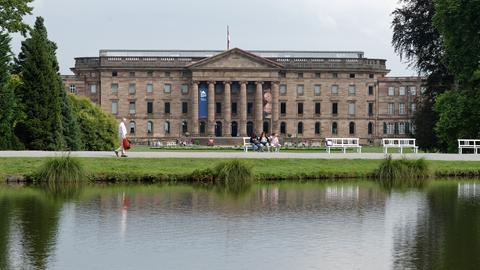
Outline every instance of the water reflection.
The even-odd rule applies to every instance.
[[[15,190],[18,194],[8,192],[6,195],[0,189],[0,253],[0,269],[47,269],[47,260],[54,250],[58,231],[58,223],[61,204],[57,201],[49,199],[40,192],[36,190],[27,189],[24,194],[23,191]]]
[[[408,225],[412,236],[407,238],[400,234],[395,235],[395,251],[398,255],[395,259],[395,269],[477,269],[480,264],[480,201],[477,196],[477,189],[478,183],[449,183],[432,186],[426,194],[424,210],[418,213],[417,223]]]
[[[50,199],[43,190],[28,188],[11,188],[0,190],[0,269],[157,269],[160,265],[164,269],[473,269],[480,264],[477,256],[480,249],[480,203],[478,184],[450,182],[433,183],[422,190],[415,189],[387,192],[373,182],[339,183],[312,183],[297,184],[285,183],[256,185],[240,198],[214,190],[183,185],[161,186],[88,186],[77,199],[69,202]]]

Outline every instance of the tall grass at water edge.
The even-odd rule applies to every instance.
[[[56,195],[70,197],[75,195],[82,189],[85,184],[86,176],[82,165],[79,160],[72,158],[69,156],[61,156],[63,157],[58,157],[47,160],[40,168],[35,175],[35,179],[45,188],[47,192]]]
[[[421,187],[427,182],[431,175],[427,161],[424,159],[415,159],[411,160],[403,158],[394,160],[389,156],[383,160],[374,174],[375,178],[383,184],[389,187]]]

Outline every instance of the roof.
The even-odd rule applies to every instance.
[[[99,53],[99,57],[211,57],[225,52],[225,50],[120,50],[102,49]],[[300,51],[290,50],[286,51],[264,50],[245,50],[245,51],[258,56],[266,58],[364,58],[364,52],[360,51]]]

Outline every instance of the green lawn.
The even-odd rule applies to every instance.
[[[245,162],[252,166],[256,176],[262,179],[311,178],[352,177],[358,178],[368,176],[377,168],[382,160],[367,160],[359,159],[355,160],[329,159],[245,159]],[[140,176],[161,176],[175,178],[187,175],[198,169],[211,168],[225,159],[212,159],[198,158],[194,159],[184,158],[160,159],[148,158],[128,159],[106,158],[79,158],[89,175]],[[461,175],[476,176],[480,175],[480,162],[470,161],[427,161],[432,171],[438,176],[448,176]],[[45,158],[0,158],[0,178],[12,175],[27,175],[33,173],[44,162]]]

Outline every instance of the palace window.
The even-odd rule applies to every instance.
[[[410,94],[411,96],[415,96],[416,94],[416,87],[415,86],[411,86],[410,89]]]
[[[187,114],[188,112],[188,102],[182,102],[182,112],[183,114]]]
[[[199,124],[199,133],[201,134],[205,134],[206,130],[206,125],[204,121],[201,121]]]
[[[416,111],[416,103],[412,103],[410,104],[411,106],[411,113],[415,113]]]
[[[285,84],[281,84],[279,87],[279,91],[280,95],[286,95],[287,91],[287,86]]]
[[[406,90],[404,86],[400,86],[402,87],[399,87],[399,96],[405,96],[406,92]]]
[[[357,76],[353,73],[352,73],[350,74],[349,75],[350,78],[354,78]]]
[[[303,123],[301,122],[299,122],[297,126],[297,134],[303,134]]]
[[[355,134],[355,124],[354,122],[350,122],[349,125],[349,134],[351,135]]]
[[[331,95],[334,96],[338,96],[338,85],[332,85],[331,88]]]
[[[129,76],[131,77],[135,77],[135,72],[129,72]]]
[[[216,102],[215,107],[215,113],[217,114],[221,114],[222,112],[222,106],[221,102]]]
[[[247,115],[251,115],[253,112],[253,104],[252,102],[248,102],[247,105]]]
[[[129,124],[129,128],[130,134],[135,134],[136,129],[136,125],[135,122],[131,121]]]
[[[297,103],[297,111],[298,115],[303,115],[304,111],[303,107],[303,103]]]
[[[348,104],[348,114],[351,115],[355,115],[356,111],[355,104],[356,103],[350,102]]]
[[[118,101],[112,101],[111,108],[112,114],[118,114]]]
[[[237,114],[237,104],[236,102],[232,102],[231,107],[231,113],[233,114]]]
[[[315,125],[315,133],[316,135],[320,135],[321,131],[321,127],[320,122],[316,122]]]
[[[135,101],[130,101],[129,104],[129,114],[135,114],[136,112],[136,106]]]
[[[393,87],[388,87],[388,96],[394,96],[395,94],[395,88]]]
[[[90,91],[93,95],[94,94],[97,92],[97,85],[95,84],[91,84],[90,87]]]
[[[370,122],[368,124],[368,134],[371,135],[373,134],[373,124],[374,123]]]
[[[152,121],[148,121],[147,124],[147,134],[153,134],[153,123]]]
[[[165,84],[164,87],[164,92],[169,94],[170,92],[171,94],[171,88],[172,88],[171,84]]]
[[[297,96],[303,96],[304,94],[304,85],[297,85]]]
[[[136,92],[136,84],[134,83],[130,83],[129,86],[129,94],[135,94]]]
[[[369,96],[373,96],[374,94],[374,86],[370,85],[368,87],[368,94]]]
[[[118,76],[118,72],[116,71],[112,71],[112,77],[117,77]]]
[[[373,116],[374,114],[374,103],[368,103],[368,114],[369,116]]]
[[[297,75],[299,79],[302,79],[304,76],[304,74],[302,73],[298,73]]]
[[[148,83],[146,89],[147,93],[152,93],[153,91],[153,84],[152,83]]]
[[[188,123],[185,119],[183,122],[182,120],[182,133],[184,134],[188,132]]]
[[[394,115],[395,108],[394,110],[395,104],[393,103],[388,103],[388,108],[387,106],[388,114],[390,115]]]
[[[338,127],[337,122],[333,122],[332,125],[332,133],[333,135],[337,135],[338,133]]]
[[[286,135],[286,124],[285,122],[281,122],[280,127],[280,133],[284,135],[285,133]]]
[[[118,83],[112,83],[111,86],[111,92],[114,94],[118,93],[118,89],[119,87]]]
[[[184,95],[188,94],[189,90],[189,88],[187,84],[182,84],[181,87],[181,93]]]
[[[321,94],[321,85],[315,85],[314,88],[314,95],[316,96],[320,96]]]
[[[369,78],[372,79],[374,79],[374,74],[369,74]]]
[[[280,114],[285,115],[286,113],[286,102],[281,102],[280,105]]]
[[[166,135],[170,134],[171,130],[171,126],[169,121],[166,121],[164,125],[164,130]]]
[[[147,76],[149,77],[153,77],[153,71],[147,71]]]
[[[338,73],[332,73],[332,78],[338,78]]]
[[[164,105],[164,113],[166,114],[170,114],[170,102],[165,102]]]
[[[319,72],[315,73],[315,78],[319,79],[320,77],[321,79],[321,73],[317,73]]]
[[[321,104],[320,102],[316,102],[315,105],[315,113],[316,115],[320,115],[321,113]]]
[[[152,114],[153,112],[153,102],[151,101],[147,101],[147,114]]]
[[[399,114],[402,115],[406,113],[405,107],[405,103],[399,103]]]
[[[333,104],[332,102],[332,115],[337,115],[338,113],[338,103],[334,102]]]
[[[351,96],[355,96],[356,94],[356,89],[355,85],[349,85],[349,90],[348,95]]]

